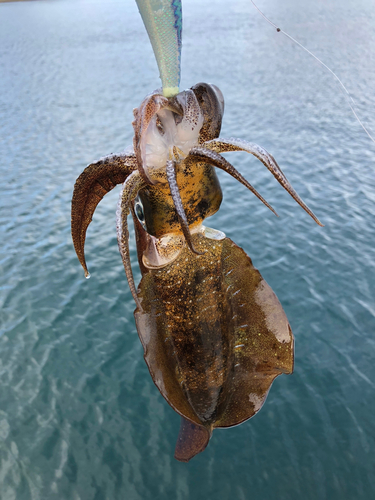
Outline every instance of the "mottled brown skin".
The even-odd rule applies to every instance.
[[[259,410],[263,403],[274,378],[281,373],[291,373],[293,368],[293,336],[284,312],[275,295],[252,264],[248,256],[228,238],[219,241],[209,239],[201,234],[195,234],[193,240],[198,249],[205,252],[201,255],[195,255],[186,246],[176,261],[162,269],[145,271],[137,292],[143,309],[135,312],[136,324],[145,352],[145,358],[154,381],[169,404],[185,419],[207,429],[205,447],[214,428],[237,425],[251,417]],[[284,341],[278,340],[275,332],[282,337]]]
[[[220,206],[222,199],[222,191],[214,168],[206,163],[199,161],[192,164],[192,162],[182,161],[177,167],[177,181],[182,201],[185,211],[189,226],[193,226],[201,222],[206,218],[216,213]],[[139,192],[139,196],[142,202],[144,211],[146,225],[148,233],[158,238],[168,233],[182,233],[181,229],[169,188],[168,184],[164,183],[159,183],[154,186],[147,186]]]
[[[185,93],[185,100],[168,99],[156,92],[148,96],[134,114],[134,152],[111,156],[89,166],[76,181],[72,203],[72,237],[78,257],[87,274],[84,252],[85,234],[97,204],[116,184],[123,183],[118,213],[118,242],[130,288],[137,305],[135,316],[138,333],[144,348],[144,356],[153,380],[166,400],[182,417],[175,453],[176,459],[186,462],[206,447],[214,428],[236,425],[250,418],[262,407],[273,380],[281,373],[291,373],[293,369],[293,336],[285,314],[277,298],[245,253],[222,233],[203,228],[202,222],[220,208],[222,194],[214,167],[224,170],[242,183],[273,211],[270,206],[248,182],[220,153],[227,151],[246,151],[257,157],[270,171],[279,182],[317,223],[321,224],[296,193],[272,156],[259,146],[235,139],[219,139],[224,104],[221,92],[212,85],[200,83]],[[177,127],[179,117],[191,117],[194,127],[194,116],[200,115],[199,108],[205,117],[196,142],[187,155],[174,146],[169,149],[170,157],[165,168],[142,165],[142,139],[153,119],[158,132],[165,133],[158,111],[165,109],[171,110]],[[138,257],[143,278],[136,292],[129,257],[127,215],[131,209],[135,225]],[[143,204],[142,222],[138,211]],[[189,109],[189,99],[195,105]]]
[[[137,163],[135,155],[123,153],[118,155],[110,155],[101,159],[97,162],[90,165],[84,170],[75,183],[72,200],[71,221],[71,230],[74,246],[79,260],[85,272],[85,276],[89,276],[85,259],[84,250],[87,229],[92,220],[92,217],[97,206],[104,196],[117,185],[123,183],[130,174],[137,169]]]

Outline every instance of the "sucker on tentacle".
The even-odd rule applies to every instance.
[[[130,212],[130,204],[135,198],[140,189],[145,186],[145,182],[138,171],[134,171],[126,180],[123,185],[119,201],[116,215],[117,223],[117,231],[118,245],[123,262],[130,290],[136,303],[138,308],[142,311],[142,307],[138,299],[131,266],[129,248],[129,233],[128,229],[127,218]]]
[[[166,174],[168,181],[170,189],[171,194],[178,217],[181,227],[181,229],[185,237],[187,243],[192,252],[198,255],[202,255],[202,253],[195,249],[194,245],[193,245],[188,223],[182,202],[176,179],[176,163],[172,160],[168,160],[166,166]]]

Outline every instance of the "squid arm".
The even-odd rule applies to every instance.
[[[140,189],[145,186],[145,184],[139,172],[140,171],[133,171],[124,183],[120,197],[117,212],[117,234],[119,249],[123,262],[130,290],[138,308],[138,309],[142,310],[140,302],[138,298],[135,285],[130,261],[129,246],[129,233],[128,229],[127,218],[130,212],[131,203],[134,199]]]
[[[200,256],[202,253],[195,249],[193,244],[186,215],[183,206],[179,189],[177,184],[176,173],[175,169],[176,165],[174,161],[168,159],[166,166],[166,174],[170,189],[171,194],[176,212],[180,223],[181,229],[183,233],[187,243],[192,252]]]
[[[204,147],[197,147],[191,149],[187,158],[187,161],[192,160],[192,161],[201,160],[206,162],[214,166],[223,170],[240,182],[252,192],[259,199],[277,216],[279,215],[276,212],[272,207],[258,192],[227,160],[215,151],[208,149]]]
[[[124,153],[116,155],[110,155],[103,158],[97,162],[89,165],[78,178],[75,184],[72,198],[71,217],[71,229],[74,246],[78,258],[85,272],[86,279],[90,276],[87,268],[84,251],[85,242],[87,229],[92,219],[95,209],[104,196],[118,184],[122,184],[131,173],[137,169],[136,156],[132,153]]]
[[[239,139],[231,139],[215,139],[204,143],[203,147],[217,153],[237,151],[242,151],[247,152],[253,155],[264,164],[280,184],[292,197],[308,214],[319,226],[324,227],[324,226],[310,209],[299,196],[290,183],[272,155],[268,153],[265,149],[256,144]]]

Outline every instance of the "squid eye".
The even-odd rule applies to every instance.
[[[138,220],[142,226],[145,231],[147,232],[147,229],[145,221],[145,216],[143,206],[141,201],[139,197],[137,196],[135,200],[134,209],[135,214]]]
[[[135,206],[135,212],[138,219],[141,223],[144,223],[145,219],[144,217],[144,213],[142,205],[139,203],[138,202]]]

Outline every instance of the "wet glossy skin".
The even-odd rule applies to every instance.
[[[150,270],[144,274],[138,290],[143,310],[135,312],[137,328],[145,350],[145,358],[154,381],[162,394],[173,408],[184,418],[192,423],[180,433],[175,457],[185,462],[205,448],[214,428],[235,426],[251,417],[261,408],[274,378],[281,373],[291,373],[293,369],[293,336],[284,312],[277,298],[245,253],[229,239],[212,240],[199,233],[192,237],[198,249],[205,252],[201,255],[196,255],[185,246],[177,259],[163,268]],[[198,430],[200,439],[193,439]]]
[[[108,157],[88,167],[77,180],[72,199],[72,236],[79,260],[87,273],[84,255],[85,231],[101,198],[118,183],[123,183],[117,214],[118,241],[130,287],[137,306],[135,313],[137,329],[145,351],[145,359],[155,383],[166,400],[183,417],[174,457],[186,462],[205,448],[215,427],[229,427],[240,423],[254,415],[262,407],[273,379],[281,373],[291,373],[293,368],[293,336],[285,314],[277,298],[245,253],[222,233],[202,226],[204,219],[218,210],[222,200],[222,193],[214,167],[223,169],[242,183],[273,211],[271,207],[219,152],[245,150],[256,156],[271,172],[278,181],[311,216],[316,222],[320,223],[295,192],[272,156],[259,146],[238,140],[217,139],[220,132],[224,103],[221,93],[215,86],[199,84],[169,100],[156,92],[147,97],[134,114],[134,151]],[[138,256],[143,277],[137,291],[135,287],[129,258],[127,217],[131,210],[135,224]]]
[[[206,218],[214,214],[219,209],[222,199],[222,194],[220,185],[214,168],[206,163],[198,161],[186,161],[178,166],[177,173],[177,182],[188,223],[190,228],[202,222]],[[148,186],[140,190],[138,195],[142,203],[143,207],[145,223],[148,233],[158,238],[169,233],[181,233],[180,223],[171,197],[169,185],[165,183],[160,183],[150,188]]]

